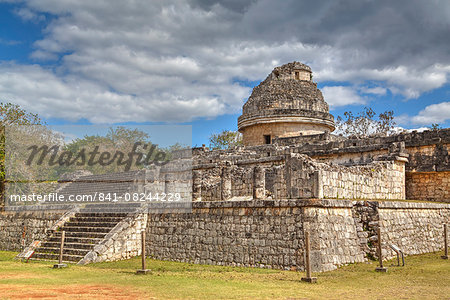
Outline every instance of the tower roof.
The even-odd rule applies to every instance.
[[[317,88],[317,84],[312,81],[312,73],[310,67],[300,62],[292,62],[287,64],[277,67],[267,76],[267,78],[254,88],[252,93],[248,100],[243,107],[243,113],[238,120],[238,125],[239,129],[259,122],[266,123],[288,118],[292,121],[316,123],[328,126],[332,130],[334,130],[334,118],[329,112],[329,106],[324,100],[321,91]]]

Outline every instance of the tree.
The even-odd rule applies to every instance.
[[[212,134],[209,139],[210,144],[210,148],[215,149],[229,149],[233,147],[242,145],[242,136],[239,132],[235,131],[223,130],[221,133],[217,134]]]
[[[394,111],[386,111],[378,115],[378,119],[375,119],[376,114],[372,108],[365,107],[362,111],[355,115],[350,111],[344,112],[344,118],[338,116],[336,123],[337,132],[341,133],[345,136],[354,136],[359,138],[373,136],[386,136],[392,134],[395,125],[394,118]]]
[[[442,129],[442,127],[437,123],[433,123],[430,128],[431,130],[436,131]]]
[[[94,174],[100,174],[126,171],[126,165],[117,163],[119,159],[113,160],[112,157],[120,151],[124,155],[120,162],[126,161],[128,156],[127,155],[133,151],[137,153],[141,153],[143,158],[146,154],[147,155],[152,146],[147,133],[137,129],[131,129],[120,126],[115,128],[111,127],[105,136],[95,135],[86,135],[82,138],[78,138],[67,144],[63,150],[72,153],[74,158],[82,152],[84,152],[87,156],[91,151],[96,151],[100,153],[106,152],[111,154],[110,163],[102,165],[98,163],[94,164],[88,164],[86,163],[81,166],[72,165],[60,167],[60,173],[71,172],[81,168],[85,170],[88,170]],[[154,152],[152,150],[153,155],[160,150],[155,144]],[[139,168],[143,168],[144,166],[140,164]],[[134,149],[137,145],[138,147]]]
[[[1,102],[0,105],[0,190],[1,194],[0,205],[0,211],[2,207],[4,202],[5,180],[5,138],[6,128],[15,125],[41,125],[42,123],[41,119],[35,114],[29,113],[22,109],[19,105],[11,103],[5,103]]]

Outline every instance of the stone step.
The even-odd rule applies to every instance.
[[[90,244],[94,245],[100,242],[103,238],[80,237],[69,236],[66,236],[65,239],[65,243],[75,243],[86,244]],[[46,242],[50,242],[52,243],[54,242],[59,244],[60,242],[60,235],[56,235],[58,236],[53,236],[49,238]]]
[[[64,248],[77,249],[85,249],[90,250],[94,247],[96,243],[83,243],[69,242],[65,242],[64,244]],[[59,250],[60,245],[60,241],[47,241],[43,243],[42,242],[41,247],[46,248],[58,248]]]
[[[111,229],[117,225],[119,223],[117,222],[104,222],[100,221],[96,222],[75,222],[71,220],[70,221],[65,223],[64,226],[65,227],[98,227],[111,228]]]
[[[124,217],[74,217],[70,218],[69,222],[113,222],[117,224],[118,223],[124,219]]]
[[[63,255],[66,254],[71,255],[75,255],[84,257],[90,250],[91,249],[78,249],[68,248],[64,247],[63,251]],[[43,254],[54,254],[59,255],[59,251],[60,251],[59,247],[55,248],[56,247],[38,247],[40,248],[36,249],[36,253]]]
[[[105,217],[120,218],[126,218],[128,215],[128,213],[118,212],[113,213],[101,212],[77,212],[74,217],[77,218],[82,217],[101,218]]]
[[[90,238],[103,239],[106,235],[108,233],[102,232],[75,232],[70,231],[66,232],[66,239],[71,238]],[[59,239],[60,239],[61,234],[60,232],[56,232],[54,236],[55,237]]]
[[[141,203],[135,202],[127,202],[123,203],[119,202],[115,202],[112,204],[101,204],[103,203],[97,204],[89,204],[84,207],[85,208],[132,208],[136,209],[140,207],[141,207]]]
[[[135,208],[128,208],[122,207],[124,208],[119,207],[117,208],[84,208],[80,209],[79,213],[97,213],[116,214],[124,214],[133,213],[137,211]]]
[[[32,257],[33,259],[42,260],[47,260],[58,261],[59,259],[59,254],[43,253],[36,253],[36,251]],[[63,254],[63,261],[66,262],[79,262],[82,258],[83,260],[84,256],[78,255]]]
[[[100,233],[106,233],[110,232],[112,228],[108,227],[91,227],[71,226],[66,226],[64,225],[61,229],[60,227],[60,231],[66,231],[66,233],[70,232],[85,233],[93,233],[91,232]]]

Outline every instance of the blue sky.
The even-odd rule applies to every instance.
[[[85,124],[192,124],[192,145],[208,144],[208,136],[224,129],[237,130],[237,117],[252,88],[267,76],[276,66],[296,60],[309,64],[314,72],[314,78],[330,106],[330,112],[336,117],[346,111],[360,112],[364,106],[370,106],[378,113],[388,110],[394,110],[398,125],[409,129],[426,127],[438,122],[442,127],[450,127],[450,3],[446,1],[319,1],[270,1],[266,0],[232,1],[195,0],[177,1],[130,1],[0,0],[0,101],[17,103],[30,112],[37,113],[50,125]]]

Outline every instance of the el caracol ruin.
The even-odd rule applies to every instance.
[[[311,256],[313,271],[327,271],[344,264],[365,261],[376,256],[377,238],[376,231],[380,229],[384,237],[381,247],[388,258],[394,256],[388,244],[396,244],[407,255],[443,250],[442,226],[450,221],[450,129],[405,133],[390,136],[359,139],[333,135],[334,120],[320,90],[313,81],[311,68],[297,61],[276,68],[253,90],[238,120],[238,129],[243,135],[244,146],[226,150],[210,150],[204,147],[179,152],[171,164],[131,172],[102,175],[90,175],[80,172],[61,182],[59,193],[92,193],[96,191],[113,191],[119,194],[147,191],[181,192],[192,201],[192,211],[178,212],[173,211],[153,212],[142,209],[142,205],[134,204],[132,212],[120,211],[123,204],[117,203],[107,213],[93,203],[84,207],[60,206],[55,210],[5,211],[0,214],[0,250],[23,250],[21,256],[34,251],[33,259],[57,259],[60,231],[66,231],[64,260],[81,264],[130,258],[140,253],[140,231],[146,231],[147,255],[157,259],[209,264],[304,270],[305,232],[311,235]]]

